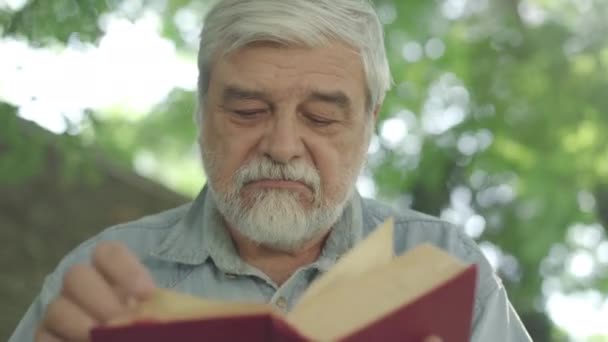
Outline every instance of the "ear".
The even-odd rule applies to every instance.
[[[375,126],[377,123],[379,115],[382,105],[382,103],[381,103],[377,105],[373,111],[372,114],[373,125]]]

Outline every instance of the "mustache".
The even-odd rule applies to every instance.
[[[311,188],[317,194],[320,188],[320,177],[318,171],[303,161],[295,161],[288,164],[277,163],[268,158],[257,158],[237,170],[234,176],[235,182],[239,188],[244,186],[249,183],[260,180],[274,180],[295,181],[300,182]]]

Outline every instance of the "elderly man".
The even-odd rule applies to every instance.
[[[395,216],[395,253],[400,253],[422,242],[431,242],[463,260],[478,264],[479,272],[474,311],[472,338],[476,341],[528,341],[529,337],[509,302],[503,287],[474,243],[459,230],[442,221],[404,209],[397,212],[377,202],[361,198],[355,190],[355,181],[363,163],[378,112],[391,82],[383,40],[382,27],[373,9],[366,0],[226,0],[218,3],[207,16],[201,38],[199,57],[199,141],[208,183],[193,203],[172,210],[107,229],[69,253],[46,279],[41,291],[12,336],[10,341],[85,341],[90,329],[126,312],[160,286],[205,297],[272,303],[282,310],[289,310],[316,277],[330,268],[338,258],[389,216]]]

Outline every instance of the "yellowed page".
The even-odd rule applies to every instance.
[[[205,299],[164,289],[159,289],[147,300],[140,303],[134,311],[122,317],[112,320],[109,325],[113,326],[124,325],[140,320],[171,321],[194,319],[219,318],[233,316],[266,313],[270,313],[274,310],[267,304],[249,303],[240,303]]]
[[[379,319],[386,314],[411,302],[465,270],[468,266],[437,248],[427,244],[423,244],[403,255],[396,258],[390,263],[375,269],[355,279],[338,280],[329,288],[325,289],[312,300],[297,306],[288,316],[288,321],[300,331],[314,340],[331,341],[339,339],[358,329],[366,326]]]
[[[343,256],[329,271],[314,282],[309,287],[300,298],[296,306],[298,306],[314,300],[322,291],[332,287],[334,283],[340,280],[350,280],[382,265],[389,263],[394,258],[393,245],[393,237],[394,223],[392,218],[389,218],[371,233],[361,242]]]

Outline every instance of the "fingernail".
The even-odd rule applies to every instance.
[[[135,290],[137,295],[141,296],[145,296],[155,289],[155,285],[152,279],[148,276],[139,276],[135,283],[134,291]]]

